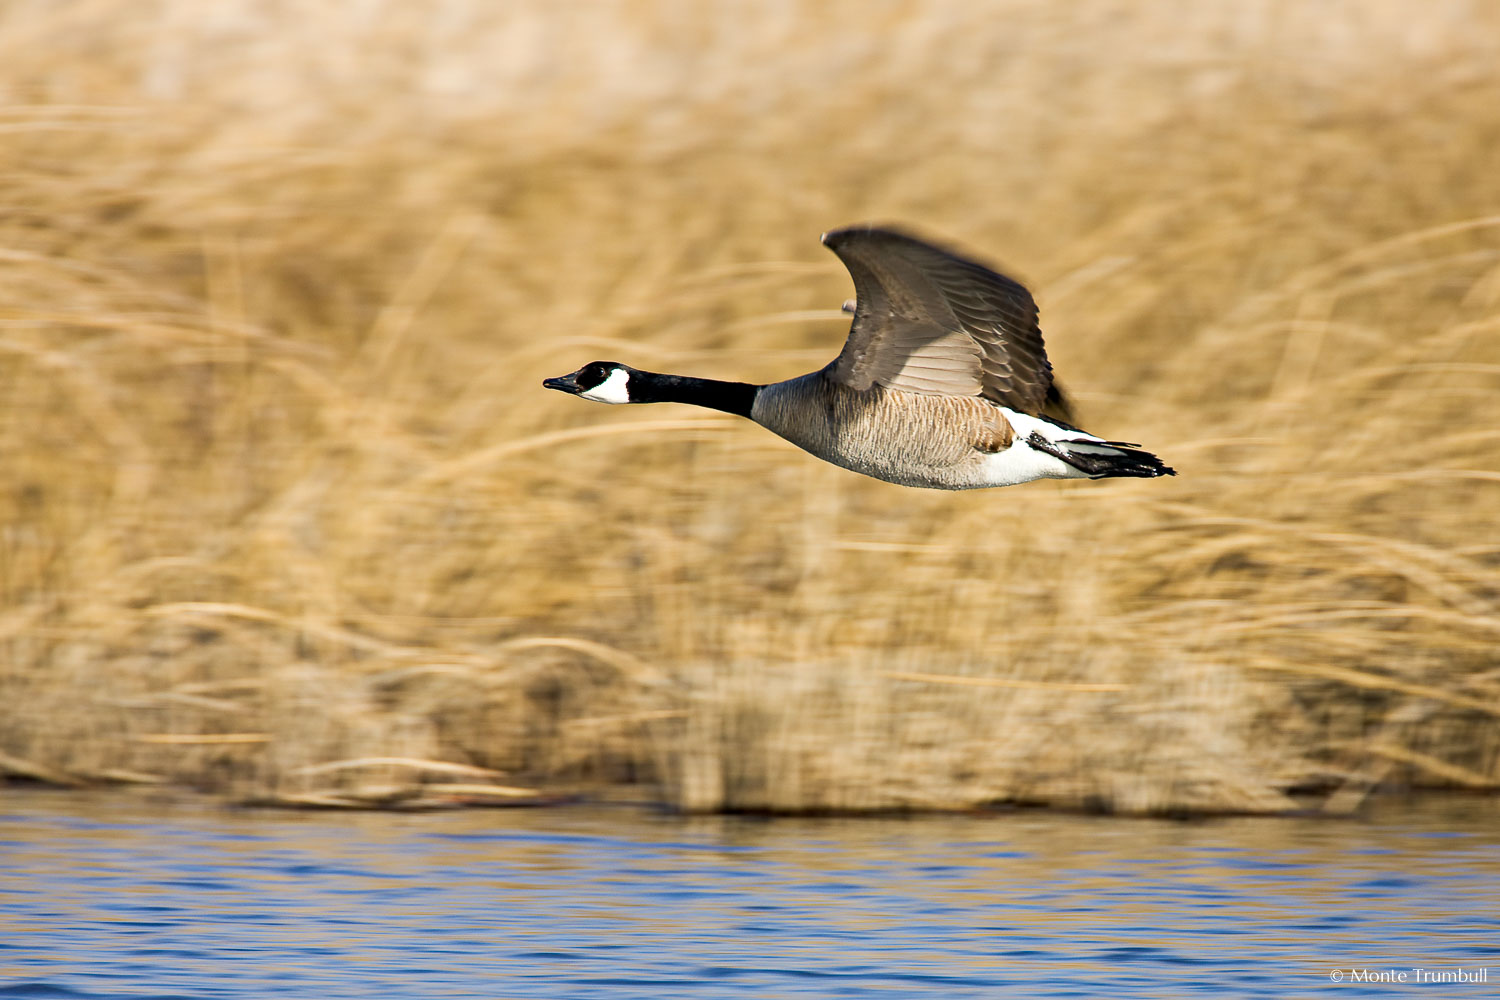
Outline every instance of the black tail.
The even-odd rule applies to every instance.
[[[1120,477],[1152,478],[1167,475],[1175,476],[1176,472],[1154,455],[1131,443],[1110,441],[1052,441],[1033,431],[1026,441],[1033,448],[1053,456],[1093,478]]]

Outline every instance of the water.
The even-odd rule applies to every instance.
[[[681,819],[619,808],[346,815],[223,810],[199,804],[155,804],[127,796],[5,791],[0,802],[0,998],[466,997],[531,998],[1276,996],[1491,996],[1500,986],[1500,801],[1453,798],[1382,806],[1364,821],[1242,819],[1184,823],[1020,813],[965,817],[816,820]],[[1489,982],[1416,984],[1416,969],[1475,975],[1487,967]],[[1407,985],[1347,981],[1361,973],[1407,976]]]

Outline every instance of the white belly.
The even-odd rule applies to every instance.
[[[1015,433],[1015,440],[1008,448],[985,458],[982,465],[985,486],[999,486],[1014,485],[1044,478],[1088,478],[1087,474],[1051,455],[1033,448],[1026,442],[1032,433],[1038,433],[1049,440],[1065,437],[1074,446],[1091,447],[1081,442],[1101,441],[1092,435],[1076,431],[1066,431],[1046,421],[1002,407],[1002,411]]]
[[[1044,478],[1088,478],[1085,474],[1051,455],[1033,449],[1022,439],[1018,438],[1011,446],[1004,450],[985,457],[981,465],[983,481],[981,485],[991,487],[1014,485]]]

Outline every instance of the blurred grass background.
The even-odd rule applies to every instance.
[[[1500,184],[1500,8],[1462,0],[961,2],[360,2],[17,0],[0,12],[0,770],[31,780],[179,782],[240,799],[336,804],[525,801],[528,791],[616,790],[691,810],[850,810],[1036,803],[1136,812],[1287,809],[1301,792],[1337,812],[1383,786],[1500,786]],[[825,466],[746,422],[685,408],[604,409],[541,390],[540,380],[598,357],[704,376],[769,381],[821,367],[843,342],[850,280],[817,235],[862,220],[898,221],[969,247],[1034,287],[1053,360],[1088,429],[1145,444],[1182,473],[1173,481],[1058,484],[959,494],[904,490]]]

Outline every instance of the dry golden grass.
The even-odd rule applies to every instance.
[[[373,4],[81,0],[6,6],[0,29],[0,771],[51,781],[177,781],[241,798],[335,805],[515,800],[537,791],[634,786],[685,810],[951,808],[1008,800],[1137,811],[1284,809],[1299,788],[1351,809],[1372,787],[1413,782],[1492,790],[1500,780],[1500,187],[1499,16],[1491,5],[1352,0],[1317,5],[1153,3],[762,3],[754,11],[666,1]],[[821,366],[840,345],[848,277],[816,241],[820,230],[863,219],[899,220],[980,250],[1036,288],[1053,358],[1089,429],[1145,443],[1181,471],[1174,481],[1052,484],[958,495],[900,489],[822,465],[747,423],[684,408],[605,409],[542,391],[539,380],[599,357],[709,376],[771,380]]]

